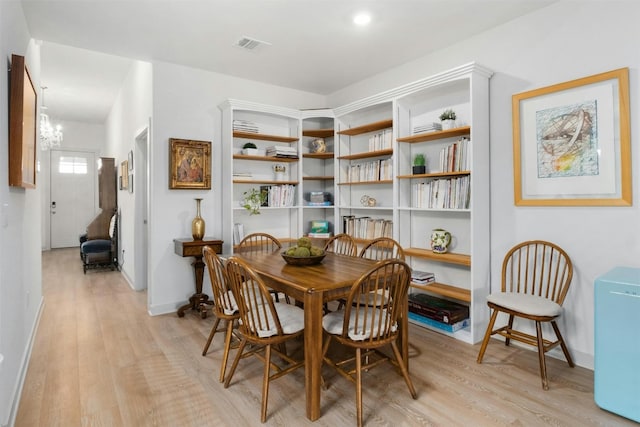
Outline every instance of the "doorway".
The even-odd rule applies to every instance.
[[[148,222],[149,200],[149,166],[148,162],[149,142],[149,127],[141,132],[135,139],[135,145],[134,162],[135,166],[134,181],[134,187],[136,190],[134,212],[134,241],[135,289],[140,290],[147,289],[148,275]]]
[[[57,150],[51,150],[50,165],[50,234],[51,248],[62,248],[78,246],[79,242],[78,237],[86,231],[86,227],[95,216],[95,175],[96,169],[95,154],[90,152]]]

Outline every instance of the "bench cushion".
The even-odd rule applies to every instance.
[[[105,252],[109,252],[111,249],[112,240],[97,239],[95,240],[89,240],[85,242],[81,245],[81,250],[83,254],[89,254]]]

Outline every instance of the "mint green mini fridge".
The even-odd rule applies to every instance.
[[[633,420],[640,423],[640,268],[617,267],[596,279],[594,287],[595,320],[594,377],[594,396],[596,404],[603,409]]]

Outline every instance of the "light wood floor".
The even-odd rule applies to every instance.
[[[218,380],[222,341],[217,335],[207,357],[200,355],[213,321],[211,316],[204,320],[190,312],[182,319],[173,314],[153,317],[146,313],[146,292],[133,292],[118,272],[89,272],[83,276],[77,248],[43,252],[43,288],[45,301],[15,426],[259,426],[262,365],[255,357],[243,360],[229,388],[225,390]],[[562,360],[548,359],[550,391],[541,389],[536,353],[527,350],[508,348],[497,342],[490,343],[483,365],[475,363],[478,348],[412,325],[410,330],[411,348],[410,369],[419,399],[412,400],[401,376],[385,365],[372,370],[364,376],[364,423],[371,426],[540,426],[632,426],[633,422],[599,409],[593,400],[593,373],[580,367],[572,369]],[[322,417],[313,424],[305,418],[304,373],[301,369],[271,383],[267,426],[346,426],[355,424],[355,386],[326,367],[323,373],[329,387],[322,395]]]

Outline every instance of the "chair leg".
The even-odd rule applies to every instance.
[[[218,325],[221,319],[217,318],[216,319],[209,335],[206,343],[202,353],[202,356],[206,356],[207,353],[210,345],[217,330]]]
[[[362,414],[363,410],[362,405],[362,372],[361,349],[356,347],[356,400],[357,422],[357,426],[362,427],[363,423],[363,418]]]
[[[402,374],[409,389],[411,395],[413,399],[417,399],[417,394],[411,380],[407,369],[406,364],[402,357],[396,342],[392,340],[391,344],[393,351],[399,366]]]
[[[224,378],[230,349],[234,323],[233,320],[227,320],[226,336],[225,339],[224,352],[221,366],[219,382],[224,382]]]
[[[232,378],[234,374],[240,359],[241,359],[243,351],[247,343],[247,339],[243,338],[237,351],[236,356],[232,365],[231,368],[229,376],[226,379],[224,383],[224,388],[228,388],[229,385]]]
[[[555,321],[551,321],[551,323],[557,338],[559,341],[564,354],[570,367],[574,367],[574,362],[573,362],[561,333]]]
[[[545,355],[545,351],[543,339],[542,332],[541,322],[537,321],[536,322],[537,343],[538,351],[540,368],[540,372],[542,381],[542,386],[544,390],[548,390],[548,384],[546,368]]]
[[[494,309],[487,327],[485,334],[477,359],[477,363],[481,363],[487,346],[490,338],[492,334],[493,328],[497,317],[498,311]]]
[[[267,416],[267,407],[270,376],[271,356],[271,344],[265,346],[265,363],[263,380],[262,395],[261,421],[262,423],[266,422]]]
[[[506,337],[505,338],[505,346],[509,346],[510,344],[510,339],[511,333],[513,326],[514,319],[514,315],[510,314],[509,316],[508,325],[508,333]]]

